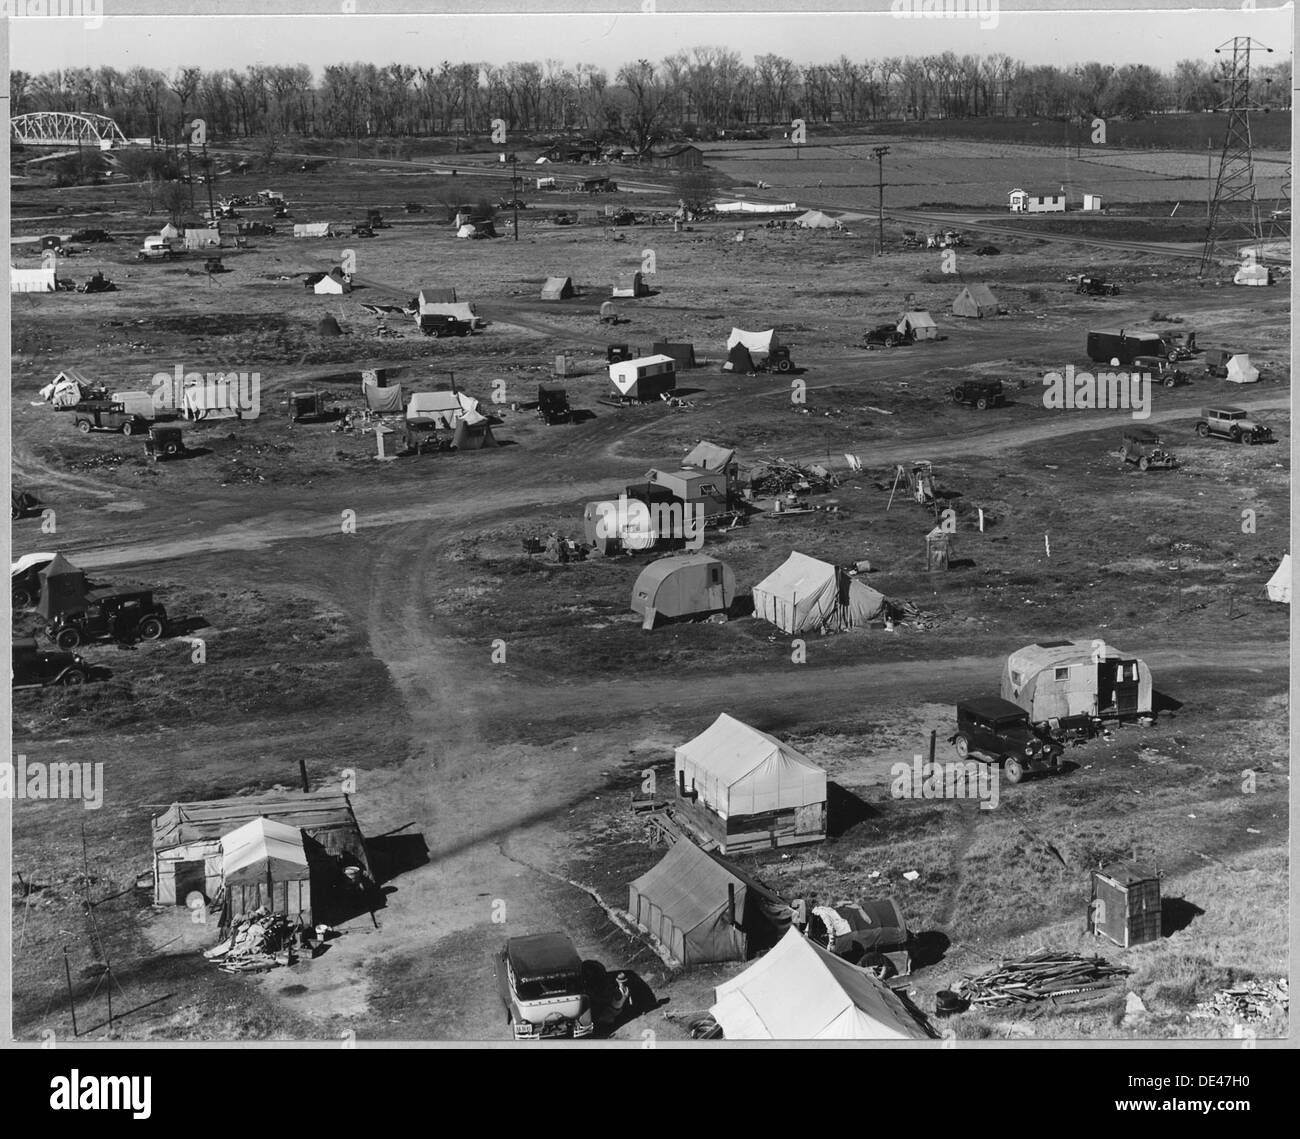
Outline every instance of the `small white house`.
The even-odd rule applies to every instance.
[[[1014,212],[1040,213],[1045,212],[1065,212],[1066,208],[1064,190],[1058,195],[1034,195],[1018,187],[1009,192],[1009,211]]]

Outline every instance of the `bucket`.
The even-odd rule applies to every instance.
[[[950,990],[941,990],[935,993],[935,1016],[944,1017],[964,1012],[969,1006],[969,1002],[956,993]]]

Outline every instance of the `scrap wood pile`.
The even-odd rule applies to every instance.
[[[284,914],[267,912],[263,906],[252,913],[235,920],[226,939],[203,953],[206,958],[217,962],[223,971],[234,973],[258,971],[295,963],[296,957],[292,948],[296,930]]]
[[[756,495],[777,495],[795,491],[822,492],[839,485],[839,480],[825,468],[820,466],[806,467],[778,459],[769,461],[752,473],[750,485]]]
[[[1004,1008],[1044,999],[1089,994],[1113,985],[1115,977],[1129,974],[1132,970],[1111,963],[1101,956],[1089,957],[1040,949],[1020,960],[1004,959],[996,968],[979,975],[964,974],[953,986],[953,990],[972,1004],[992,1008]]]
[[[1210,1001],[1199,1003],[1191,1016],[1199,1018],[1225,1017],[1242,1022],[1255,1022],[1267,1019],[1275,1009],[1289,1010],[1289,983],[1285,977],[1273,982],[1252,981],[1235,988],[1218,990]]]

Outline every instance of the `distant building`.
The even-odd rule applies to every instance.
[[[1009,192],[1009,211],[1014,212],[1040,213],[1045,212],[1066,212],[1066,201],[1064,191],[1057,195],[1035,195],[1018,188]]]
[[[1083,197],[1083,211],[1100,211],[1103,209],[1102,196],[1095,194],[1085,194]]]
[[[653,155],[652,162],[654,167],[662,169],[675,169],[680,170],[701,168],[704,163],[704,156],[702,150],[694,145],[686,144]]]

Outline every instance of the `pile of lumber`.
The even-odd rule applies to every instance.
[[[768,462],[751,475],[751,487],[755,495],[763,496],[784,494],[791,491],[804,492],[826,491],[837,485],[839,481],[823,467],[818,466],[809,468],[777,459]]]
[[[1004,1008],[1045,999],[1086,994],[1112,986],[1115,977],[1131,973],[1128,968],[1113,964],[1100,956],[1089,957],[1046,950],[1040,950],[1018,960],[1005,959],[994,969],[979,975],[964,974],[953,986],[953,990],[972,1004],[992,1008]]]
[[[271,913],[263,907],[234,921],[226,939],[203,953],[205,957],[218,963],[221,970],[232,973],[254,972],[294,963],[296,959],[293,950],[295,931],[285,914]]]
[[[1267,1019],[1275,1008],[1281,1008],[1285,1013],[1289,1006],[1289,986],[1286,977],[1274,982],[1251,981],[1237,987],[1217,991],[1210,1001],[1199,1003],[1192,1015],[1199,1018],[1211,1018],[1224,1017],[1240,1022],[1255,1022]]]

